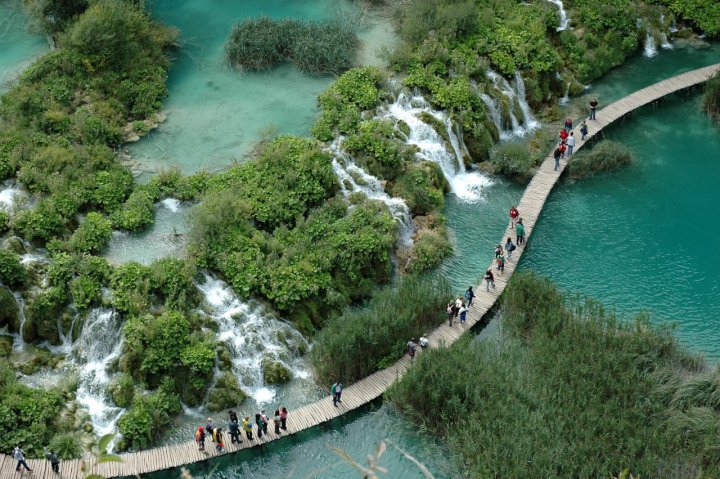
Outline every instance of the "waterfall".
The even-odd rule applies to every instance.
[[[107,371],[109,364],[119,357],[122,351],[122,324],[119,316],[114,310],[102,309],[93,309],[88,314],[79,337],[73,345],[69,358],[71,364],[77,367],[79,378],[79,382],[76,399],[89,413],[96,432],[99,436],[112,432],[119,417],[124,409],[114,406],[107,393],[107,389],[111,379]]]
[[[482,189],[493,183],[488,177],[476,172],[466,172],[461,150],[461,141],[453,130],[450,118],[443,112],[439,112],[432,109],[421,95],[412,97],[406,92],[402,92],[395,102],[380,110],[380,116],[384,118],[393,118],[405,122],[410,128],[408,143],[415,145],[419,151],[415,154],[420,158],[438,164],[451,187],[452,192],[461,200],[471,202],[480,200],[482,196]],[[432,116],[439,124],[443,125],[443,132],[451,144],[447,145],[440,133],[420,118],[423,113]]]
[[[559,99],[559,104],[562,105],[567,105],[570,101],[569,93],[570,93],[571,82],[568,82],[566,86],[566,90],[564,95],[563,97]]]
[[[669,40],[666,34],[664,32],[660,34],[660,44],[661,48],[668,50],[670,50],[674,48],[672,44]]]
[[[524,81],[519,71],[515,71],[516,88],[518,101],[524,117],[524,123],[527,130],[531,131],[537,128],[538,124],[534,117],[526,100],[526,91]]]
[[[510,136],[522,136],[537,128],[539,124],[535,119],[526,100],[525,84],[519,72],[515,72],[515,85],[514,89],[505,78],[492,70],[487,70],[486,75],[492,82],[496,89],[508,98],[510,105],[508,113],[511,121],[512,129],[512,133],[502,131],[501,138],[505,139]],[[522,125],[518,120],[513,111],[513,107],[516,101],[524,117]]]
[[[557,27],[557,31],[562,31],[568,29],[569,27],[570,20],[567,14],[563,4],[562,0],[547,0],[557,6],[560,19],[560,26]]]
[[[18,332],[12,336],[14,337],[13,348],[18,351],[23,351],[25,347],[23,336],[23,332],[26,321],[25,310],[25,303],[21,293],[17,292],[13,292],[13,295],[17,304],[19,312],[19,325]]]
[[[6,180],[2,185],[2,189],[0,189],[0,210],[3,210],[10,213],[19,202],[17,201],[27,196],[24,190],[12,180]]]
[[[657,50],[655,38],[650,30],[647,30],[644,46],[643,55],[647,58],[652,58],[658,54],[658,50]]]
[[[227,284],[218,279],[206,274],[203,283],[196,286],[204,295],[205,304],[201,312],[213,318],[218,325],[217,340],[226,344],[232,359],[232,369],[243,391],[260,403],[268,403],[275,398],[276,391],[273,386],[264,384],[262,368],[262,359],[266,357],[279,362],[292,371],[294,377],[307,378],[310,374],[300,357],[302,351],[308,348],[306,340],[291,324],[279,320],[270,315],[259,305],[254,305],[241,301]]]
[[[409,208],[403,199],[390,197],[385,191],[380,181],[355,164],[354,160],[350,155],[343,151],[341,146],[342,137],[331,143],[330,149],[335,156],[332,162],[333,170],[338,178],[343,195],[347,198],[354,192],[361,192],[371,199],[383,202],[387,206],[398,225],[400,242],[406,246],[411,246],[413,242],[414,226]]]
[[[175,198],[166,198],[160,202],[160,204],[172,212],[175,213],[179,212],[181,207],[181,201]]]
[[[497,101],[485,93],[481,93],[480,96],[481,99],[485,105],[489,115],[497,129],[501,139],[508,139],[510,135],[508,132],[503,129],[502,121],[502,117],[497,104]]]

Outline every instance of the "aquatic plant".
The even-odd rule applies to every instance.
[[[703,108],[708,114],[716,120],[720,120],[720,73],[716,73],[707,81],[703,101]]]
[[[357,39],[353,31],[347,27],[347,23],[335,22],[316,23],[293,19],[277,20],[266,17],[255,19],[247,19],[233,26],[225,46],[225,60],[230,67],[240,71],[266,70],[282,62],[289,62],[305,73],[322,74],[328,73],[337,74],[351,67]]]
[[[530,175],[537,165],[531,153],[526,145],[514,142],[506,142],[497,145],[492,151],[490,155],[490,161],[495,168],[495,172],[504,175]]]
[[[339,378],[346,382],[351,383],[393,363],[405,353],[405,346],[410,337],[418,337],[444,320],[446,303],[451,297],[450,287],[446,280],[409,276],[401,279],[394,289],[384,289],[377,292],[362,306],[345,308],[341,314],[332,316],[316,337],[310,357],[320,383],[331,384]]]
[[[80,458],[83,452],[82,442],[79,436],[73,433],[63,433],[55,436],[51,439],[48,445],[48,449],[54,453],[58,458],[64,460]]]
[[[588,150],[584,149],[570,159],[568,167],[570,176],[574,178],[580,178],[590,176],[598,172],[615,170],[631,164],[634,158],[632,152],[625,146],[619,143],[608,140],[603,140],[598,143]]]
[[[711,449],[716,442],[714,425],[720,417],[716,404],[720,385],[716,372],[703,372],[703,360],[681,349],[669,328],[653,326],[645,314],[626,321],[594,300],[578,300],[559,291],[553,284],[530,273],[515,273],[503,296],[499,316],[501,323],[499,338],[480,341],[467,337],[450,347],[423,354],[387,395],[399,408],[458,451],[470,477],[610,477],[621,465],[646,478],[665,472],[702,469],[707,475],[717,475],[718,463]],[[461,447],[480,436],[484,439],[474,448]]]

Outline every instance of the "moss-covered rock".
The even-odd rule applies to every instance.
[[[3,241],[2,248],[12,251],[20,255],[25,254],[28,252],[20,237],[15,236],[11,236]]]
[[[236,378],[230,372],[225,372],[220,377],[214,387],[209,390],[207,408],[211,411],[219,411],[238,406],[247,398],[246,394],[242,391]]]
[[[12,351],[13,341],[12,337],[6,336],[0,336],[0,357],[5,358],[9,356]]]
[[[10,291],[5,288],[0,288],[0,328],[5,327],[11,332],[17,332],[19,328],[19,309],[16,300]]]
[[[46,367],[54,368],[58,362],[62,361],[63,357],[52,353],[47,348],[32,348],[29,355],[25,356],[23,360],[15,365],[18,371],[26,375],[31,375]]]
[[[262,366],[264,382],[267,384],[282,384],[286,383],[292,379],[292,372],[280,362],[265,356],[262,361]]]
[[[108,390],[111,398],[116,406],[126,408],[131,405],[135,394],[135,388],[133,380],[130,374],[125,373],[118,378],[109,385]]]

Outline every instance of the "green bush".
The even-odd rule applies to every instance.
[[[196,272],[195,266],[186,261],[170,258],[165,258],[153,262],[149,267],[149,277],[151,289],[163,298],[165,307],[176,310],[186,310],[196,306],[199,302],[200,295],[194,283]]]
[[[580,178],[590,176],[598,172],[615,170],[631,164],[634,158],[632,152],[626,147],[619,143],[607,140],[603,140],[595,145],[590,149],[579,152],[569,163],[569,173],[571,177]]]
[[[0,328],[6,328],[11,332],[17,332],[19,328],[19,308],[16,300],[12,293],[8,289],[4,288],[0,288]]]
[[[215,385],[209,390],[207,406],[209,411],[221,411],[241,405],[246,398],[246,394],[242,391],[236,378],[230,372],[224,372],[218,379]]]
[[[108,391],[113,402],[117,407],[127,408],[130,407],[133,402],[136,392],[134,382],[131,375],[127,373],[120,376],[109,385]]]
[[[150,269],[136,262],[130,262],[122,265],[115,269],[113,273],[110,281],[113,294],[112,305],[120,311],[126,312],[132,315],[138,315],[144,313],[149,305],[150,279]]]
[[[0,235],[5,233],[9,228],[9,217],[8,213],[4,211],[0,211]]]
[[[76,434],[72,433],[63,433],[53,437],[48,445],[48,449],[54,453],[58,458],[63,460],[76,459],[82,457],[84,451],[80,437]]]
[[[428,271],[437,266],[448,256],[452,253],[453,247],[444,228],[432,229],[421,233],[414,243],[408,265],[405,269],[406,273],[416,274],[421,272]]]
[[[12,288],[24,285],[27,280],[27,273],[21,264],[19,255],[12,251],[4,249],[0,249],[0,282],[9,287]]]
[[[283,384],[289,382],[292,378],[292,372],[280,362],[267,357],[262,359],[261,365],[265,384]]]
[[[84,252],[88,253],[100,251],[108,243],[112,236],[112,226],[110,221],[101,214],[96,212],[89,212],[70,238],[69,244],[72,249],[77,252]]]
[[[548,281],[527,273],[515,273],[502,299],[500,338],[478,341],[468,336],[449,348],[434,350],[422,355],[388,394],[397,406],[438,437],[443,437],[450,448],[458,450],[467,474],[473,477],[611,477],[618,469],[627,467],[642,477],[655,475],[672,461],[673,470],[702,470],[711,477],[717,474],[718,464],[711,450],[718,413],[716,398],[720,388],[716,372],[698,373],[701,362],[681,349],[669,329],[653,327],[645,314],[626,322],[593,300],[572,303]],[[462,448],[473,437],[485,437],[481,448]]]
[[[67,296],[63,288],[57,287],[50,287],[35,295],[26,305],[26,319],[25,326],[22,332],[24,338],[26,342],[32,342],[39,339],[44,339],[48,341],[52,344],[60,344],[60,340],[57,323],[57,319],[61,314],[67,301]]]
[[[524,144],[518,143],[506,142],[498,145],[491,151],[490,160],[495,167],[497,173],[508,175],[531,175],[536,165],[533,157],[528,149]]]
[[[703,108],[710,116],[717,120],[720,120],[720,73],[715,73],[707,82],[705,92],[703,99]]]
[[[354,32],[337,22],[315,23],[292,19],[275,20],[265,16],[258,19],[247,19],[234,25],[225,44],[225,61],[233,68],[240,71],[269,69],[284,61],[290,62],[304,72],[315,74],[333,73],[338,74],[351,66],[357,40]]]
[[[363,307],[345,309],[342,314],[331,317],[324,328],[317,334],[310,357],[320,382],[330,384],[341,378],[344,382],[353,382],[391,364],[405,353],[405,345],[411,337],[418,337],[442,322],[445,316],[445,306],[451,297],[449,285],[444,279],[432,279],[409,276],[401,279],[396,288],[379,290]]]
[[[386,120],[368,120],[359,123],[356,133],[349,136],[343,144],[344,149],[355,156],[358,162],[362,166],[371,174],[381,179],[391,180],[397,177],[403,170],[405,160],[413,161],[415,151],[414,147],[407,146],[395,130],[393,122]]]
[[[388,192],[393,196],[403,198],[414,216],[427,214],[442,209],[444,205],[444,195],[451,190],[445,178],[439,165],[428,161],[407,165],[402,174],[393,182],[388,185]]]
[[[183,410],[179,397],[174,393],[175,385],[170,381],[165,381],[156,393],[145,395],[136,395],[130,408],[118,421],[118,429],[122,436],[123,442],[126,448],[142,449],[156,442],[160,435],[171,423],[174,416]]]

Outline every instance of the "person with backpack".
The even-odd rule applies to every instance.
[[[523,222],[522,218],[520,218],[517,225],[516,226],[516,242],[518,246],[524,244],[525,240],[525,231]]]
[[[459,314],[460,324],[463,325],[464,325],[466,320],[467,309],[464,304],[460,307]]]
[[[429,345],[429,339],[427,338],[428,334],[426,333],[420,337],[419,340],[419,346],[424,349],[426,349]]]
[[[243,419],[242,424],[242,428],[245,432],[248,440],[253,440],[252,425],[252,423],[249,416],[247,416]]]
[[[587,123],[583,120],[582,124],[581,122],[580,132],[582,136],[581,139],[581,141],[585,141],[586,137],[588,134],[588,128]]]
[[[280,410],[276,409],[274,413],[273,421],[275,433],[276,435],[280,435],[281,433],[280,426],[281,428]]]
[[[27,471],[31,472],[33,471],[28,465],[24,456],[24,452],[19,445],[13,450],[13,457],[17,462],[16,468],[16,472],[20,471],[22,465]]]
[[[454,310],[453,312],[454,305],[454,301],[453,303],[452,301],[448,303],[446,310],[446,312],[448,320],[448,325],[452,327],[452,322],[454,315]]]
[[[501,255],[497,257],[497,266],[498,274],[501,275],[504,273],[505,259],[504,255],[501,254]]]
[[[565,131],[570,132],[573,128],[573,122],[572,118],[569,117],[565,119],[564,126]]]
[[[231,439],[231,444],[241,443],[240,434],[240,426],[237,420],[230,420],[228,428]]]
[[[553,155],[553,157],[555,161],[554,171],[555,170],[556,171],[559,169],[560,165],[560,159],[562,155],[560,148],[561,144],[554,150]]]
[[[281,407],[280,409],[280,413],[281,429],[285,431],[287,430],[287,423],[288,411],[286,407]]]
[[[206,433],[212,437],[213,430],[215,426],[214,427],[214,422],[212,418],[208,418],[205,429]]]
[[[263,421],[261,415],[262,414],[256,413],[255,416],[255,423],[257,426],[257,432],[258,438],[262,438],[263,434]]]
[[[589,119],[593,120],[596,119],[596,111],[599,104],[597,98],[593,98],[589,103],[590,109],[590,115]]]
[[[198,446],[198,450],[204,452],[205,450],[205,444],[206,434],[204,428],[201,426],[199,426],[195,434],[195,440]]]
[[[509,211],[510,221],[510,228],[513,229],[516,223],[519,216],[519,212],[515,206],[512,206]]]
[[[265,412],[265,410],[261,410],[261,416],[263,433],[264,434],[268,435],[269,418]]]
[[[485,282],[486,280],[486,291],[489,292],[491,285],[493,289],[495,289],[494,278],[494,276],[491,269],[488,269],[485,274],[484,277]]]
[[[331,386],[331,392],[333,396],[333,403],[335,407],[338,407],[337,404],[342,402],[341,397],[343,389],[343,384],[339,381],[338,381]]]
[[[46,457],[51,464],[52,471],[56,473],[57,474],[59,474],[59,468],[60,460],[57,456],[53,451],[46,448],[45,453]]]
[[[220,427],[216,427],[213,429],[212,438],[215,445],[216,451],[220,453],[225,452],[224,444],[222,436],[222,430]]]
[[[227,413],[229,414],[230,422],[232,422],[239,423],[237,413],[233,410],[231,410]]]
[[[510,237],[508,237],[504,248],[507,253],[507,260],[510,261],[511,259],[512,253],[516,248],[516,246],[512,241]]]
[[[411,359],[411,361],[414,361],[414,359],[416,352],[417,348],[417,344],[415,342],[415,338],[413,337],[407,344],[407,352]]]
[[[465,297],[467,304],[467,308],[469,309],[472,304],[473,301],[475,296],[472,286],[469,286],[469,287],[465,293]]]

